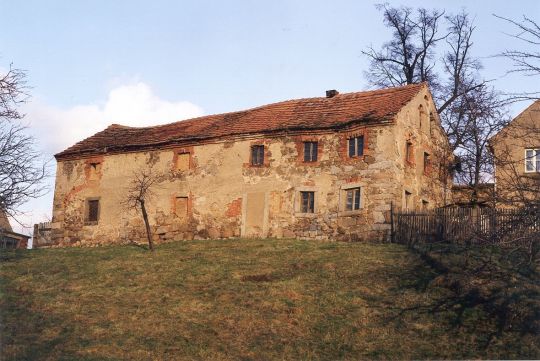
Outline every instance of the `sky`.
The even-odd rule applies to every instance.
[[[55,164],[53,155],[113,123],[135,126],[160,124],[202,115],[240,110],[286,99],[323,96],[326,89],[336,89],[341,92],[360,91],[370,88],[363,76],[369,65],[362,53],[371,44],[377,48],[389,39],[389,30],[382,25],[382,18],[373,1],[318,0],[226,1],[105,0],[71,1],[14,1],[0,0],[3,30],[0,36],[0,69],[7,69],[11,65],[26,70],[31,97],[23,109],[26,114],[24,121],[36,139],[36,146],[51,163],[50,193],[23,206],[25,215],[19,218],[28,225],[51,218]],[[437,1],[387,1],[391,5],[436,7],[452,14],[464,10],[475,16],[474,55],[480,57],[484,65],[482,75],[504,92],[539,90],[534,80],[516,75],[507,75],[508,61],[492,56],[504,50],[522,47],[508,35],[515,29],[492,14],[518,19],[525,15],[540,19],[540,1],[485,1],[441,0]],[[519,103],[510,109],[513,116],[529,104]],[[18,226],[18,231],[31,232]]]

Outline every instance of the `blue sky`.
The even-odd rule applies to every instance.
[[[390,38],[372,1],[284,1],[207,1],[12,1],[0,0],[4,29],[0,37],[0,67],[7,68],[10,63],[27,70],[32,99],[25,109],[28,115],[26,120],[38,138],[38,145],[47,157],[113,122],[133,125],[156,124],[198,115],[238,110],[285,99],[323,95],[326,89],[337,89],[343,92],[367,89],[363,73],[368,64],[361,52],[370,44],[377,46]],[[534,81],[517,76],[504,76],[509,63],[491,56],[505,49],[521,46],[505,34],[514,30],[492,13],[518,19],[524,14],[540,19],[540,2],[536,1],[388,1],[392,5],[423,6],[427,4],[451,12],[466,10],[477,18],[474,54],[483,58],[485,77],[492,80],[501,91],[535,90]],[[52,198],[51,194],[26,206],[33,211],[32,222],[51,214]],[[514,115],[528,104],[518,104],[511,109]]]

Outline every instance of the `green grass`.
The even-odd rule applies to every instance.
[[[277,240],[184,241],[158,246],[154,254],[134,246],[6,251],[0,253],[0,358],[6,360],[167,360],[186,359],[239,360],[290,359],[347,359],[540,358],[538,274],[530,266],[510,267],[513,262],[507,262],[483,250],[469,252],[466,258],[461,249],[451,248],[417,252],[395,244],[336,243]]]

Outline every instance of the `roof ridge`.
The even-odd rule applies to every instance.
[[[332,99],[336,97],[353,96],[364,96],[383,95],[391,91],[404,90],[408,88],[413,88],[417,87],[420,88],[424,85],[427,85],[427,82],[423,82],[419,83],[409,84],[399,86],[362,91],[354,92],[340,93],[330,99],[324,96],[320,97],[312,97],[288,99],[254,107],[240,110],[204,115],[192,118],[184,119],[162,124],[139,127],[130,126],[114,123],[108,126],[107,129],[111,127],[133,129],[153,129],[172,125],[183,122],[191,122],[199,120],[203,118],[222,116],[233,114],[237,114],[249,112],[273,106],[294,102],[316,100]]]

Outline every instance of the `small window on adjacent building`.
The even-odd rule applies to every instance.
[[[525,172],[540,172],[540,149],[526,149],[525,154]]]
[[[411,141],[407,141],[406,146],[406,161],[410,162],[411,164],[414,160],[414,158],[413,145]]]
[[[430,157],[429,153],[425,152],[424,151],[424,155],[423,162],[424,160],[423,167],[424,174],[428,173],[430,168]]]
[[[183,196],[185,197],[176,197],[175,204],[175,212],[176,216],[182,219],[186,218],[188,213],[188,197]]]
[[[348,139],[348,151],[349,157],[363,156],[364,142],[364,137],[363,135],[361,136],[354,137]]]
[[[405,210],[411,210],[412,202],[411,204],[412,193],[408,191],[405,191]]]
[[[87,222],[98,222],[99,214],[99,200],[95,199],[91,199],[87,201]]]
[[[258,166],[260,166],[264,164],[264,145],[253,145],[251,148],[251,165]]]
[[[312,191],[301,191],[300,193],[301,195],[300,213],[314,213],[314,192]]]
[[[361,194],[360,189],[359,187],[356,188],[346,189],[346,199],[345,210],[347,211],[351,211],[360,209],[360,198]]]
[[[318,143],[313,141],[306,141],[308,142],[304,142],[304,162],[315,162],[317,161],[318,151]]]
[[[183,153],[178,153],[177,156],[176,169],[179,171],[185,171],[190,169],[190,153],[188,152],[181,152]]]

